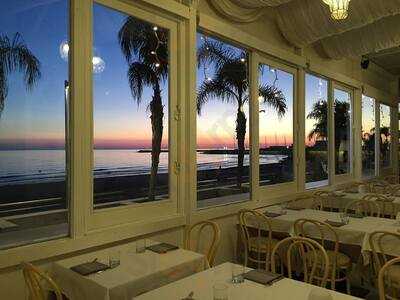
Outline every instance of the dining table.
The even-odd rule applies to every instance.
[[[72,257],[54,262],[51,269],[52,275],[64,294],[71,300],[125,300],[132,299],[133,297],[204,270],[209,267],[206,257],[202,254],[197,253],[179,248],[165,253],[157,253],[147,249],[142,253],[137,253],[135,242],[134,242]],[[99,272],[84,276],[72,270],[71,268],[87,262],[98,261],[107,265],[110,257],[115,257],[117,252],[120,261],[118,266]],[[155,245],[159,242],[151,240],[146,240],[146,246]]]
[[[214,286],[223,284],[226,289],[226,297],[220,299],[235,300],[246,300],[244,299],[259,300],[271,299],[278,300],[315,300],[320,299],[343,300],[360,299],[352,296],[302,282],[287,278],[283,278],[270,285],[266,285],[245,279],[243,283],[232,283],[232,269],[234,266],[231,262],[227,262],[212,268],[208,269],[162,287],[133,298],[136,300],[153,300],[157,299],[168,300],[212,300],[218,298],[214,298]],[[319,298],[322,294],[326,298]],[[252,269],[247,268],[246,272]],[[314,295],[314,299],[311,295],[310,294]]]
[[[273,217],[270,216],[273,232],[284,233],[291,236],[295,235],[294,228],[294,223],[299,219],[312,219],[318,221],[343,223],[333,228],[338,234],[339,243],[347,245],[351,245],[360,246],[365,265],[369,263],[371,248],[369,242],[369,237],[372,232],[377,231],[386,231],[396,233],[400,233],[400,222],[396,220],[376,217],[349,217],[347,225],[342,222],[341,212],[335,212],[311,209],[284,209],[280,206],[274,205],[260,210],[267,215],[273,214]],[[396,256],[400,256],[400,248],[398,244],[398,240],[394,239],[392,241],[393,245],[386,245],[385,252],[389,255]],[[311,238],[318,238],[321,233],[317,230],[308,232]],[[330,240],[334,241],[334,236],[325,235],[326,240]],[[388,239],[387,243],[391,243]]]

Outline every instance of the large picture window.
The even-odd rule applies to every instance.
[[[197,109],[198,113],[197,124],[197,199],[199,207],[249,199],[249,166],[250,162],[249,151],[249,90],[247,58],[247,52],[230,44],[209,36],[198,33],[197,46],[198,68],[197,77]]]
[[[40,5],[33,4],[33,1],[22,0],[20,1],[2,1],[0,13],[0,249],[13,247],[68,235],[68,206],[66,177],[66,108],[68,104],[68,50],[69,4],[67,0],[42,1]]]
[[[371,98],[367,96],[363,95],[362,98],[362,176],[365,178],[369,178],[375,176],[375,135],[375,99]]]
[[[322,78],[310,74],[306,74],[305,83],[305,117],[306,157],[306,188],[312,188],[327,185],[329,184],[328,177],[328,81]]]
[[[380,143],[380,164],[382,168],[389,167],[391,163],[391,125],[390,106],[382,104],[380,104],[380,135],[379,139]]]
[[[94,208],[105,208],[122,205],[160,200],[168,198],[169,192],[169,140],[168,136],[169,104],[168,82],[169,74],[169,31],[163,28],[98,4],[94,4],[93,17],[93,62],[94,128]]]
[[[259,171],[259,185],[272,185],[280,183],[290,182],[294,180],[293,157],[293,137],[293,104],[294,78],[293,74],[287,72],[261,63],[259,75]]]
[[[351,93],[347,91],[336,88],[334,90],[334,104],[333,102],[334,110],[334,127],[335,149],[335,174],[347,174],[351,172],[351,161],[352,137],[351,133],[352,127],[352,100]]]

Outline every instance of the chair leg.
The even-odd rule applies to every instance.
[[[351,295],[351,286],[349,273],[349,269],[347,269],[346,272],[346,291],[348,295]]]

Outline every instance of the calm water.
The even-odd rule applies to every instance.
[[[21,150],[17,151],[0,151],[0,185],[60,181],[64,180],[65,172],[65,152],[62,150]],[[151,153],[140,153],[135,150],[95,150],[95,168],[94,173],[96,177],[121,176],[143,174],[147,174],[150,172],[151,160]],[[223,168],[233,167],[237,165],[237,155],[211,154],[207,154],[197,153],[198,170],[204,170],[222,167]],[[277,163],[286,157],[279,155],[260,155],[260,164],[266,164]],[[161,153],[159,171],[161,173],[166,173],[168,169],[168,153]],[[244,164],[249,165],[248,156],[246,154]]]

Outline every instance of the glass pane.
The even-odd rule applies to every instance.
[[[249,141],[248,137],[249,125],[247,55],[246,51],[214,38],[200,34],[198,34],[197,50],[199,61],[197,76],[197,105],[198,109],[197,128],[197,193],[198,207],[245,200],[249,200]]]
[[[68,74],[68,51],[69,3],[65,0],[46,1],[37,6],[30,0],[2,1],[0,7],[0,113],[0,179],[0,249],[13,247],[68,235],[68,205],[66,195],[66,136],[65,132]]]
[[[351,115],[352,117],[351,108],[351,94],[345,91],[337,89],[334,89],[334,118],[335,146],[335,174],[343,174],[350,173],[351,165],[350,166],[351,156]]]
[[[305,109],[305,117],[306,157],[306,188],[311,188],[328,185],[328,113],[328,108],[327,104],[328,94],[328,81],[318,77],[306,73]]]
[[[387,105],[381,104],[380,107],[380,164],[383,168],[385,167],[389,167],[391,164],[391,154],[390,156],[391,148],[391,131],[390,126],[391,122],[390,118],[390,107]]]
[[[93,68],[94,126],[94,207],[101,208],[166,199],[169,195],[168,131],[169,107],[168,81],[169,77],[169,62],[168,47],[169,31],[163,28],[98,4],[94,4],[93,18],[94,22]]]
[[[362,100],[362,177],[373,177],[375,174],[375,99],[368,97],[363,95]]]
[[[260,185],[270,185],[293,181],[294,176],[293,163],[293,100],[294,78],[292,74],[272,67],[267,65],[260,65],[259,84],[259,101],[260,105],[259,118],[259,146],[260,150],[259,167],[259,178]]]

